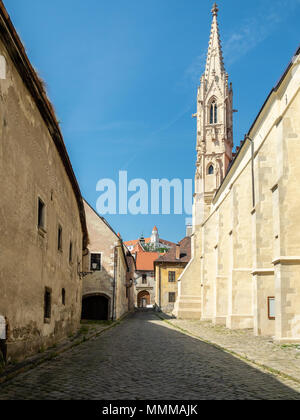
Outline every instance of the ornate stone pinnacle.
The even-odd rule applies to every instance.
[[[214,3],[212,10],[212,12],[213,16],[217,16],[218,14],[219,9],[218,8],[217,3]]]

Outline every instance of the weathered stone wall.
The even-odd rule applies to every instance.
[[[300,337],[300,235],[299,225],[300,221],[299,185],[300,167],[299,163],[300,149],[300,87],[300,64],[293,69],[293,76],[286,89],[281,92],[283,103],[288,101],[289,105],[283,113],[283,117],[278,125],[281,141],[277,141],[277,149],[282,160],[278,162],[278,185],[273,187],[274,200],[279,208],[274,214],[274,225],[275,241],[274,250],[276,311],[280,314],[276,321],[276,339],[284,341],[298,341]],[[293,82],[299,90],[292,90]]]
[[[81,303],[81,282],[78,272],[78,264],[82,259],[82,231],[77,201],[69,177],[46,125],[32,97],[25,86],[2,42],[0,42],[0,53],[6,60],[6,77],[0,80],[0,194],[1,198],[0,213],[0,313],[7,316],[10,324],[11,335],[8,345],[8,354],[11,359],[20,359],[54,343],[60,339],[76,331],[80,321]],[[51,319],[49,323],[44,323],[44,299],[45,287],[51,289]],[[42,199],[45,205],[45,231],[38,230],[38,198]],[[62,226],[62,251],[58,250],[58,225]],[[69,264],[69,251],[70,241],[73,245],[73,259]],[[62,303],[62,288],[66,291],[66,303]]]

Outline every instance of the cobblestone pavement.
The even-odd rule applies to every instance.
[[[206,341],[216,344],[262,366],[266,366],[272,369],[283,373],[288,376],[294,378],[300,382],[300,345],[282,345],[274,343],[271,337],[255,337],[252,330],[231,330],[219,325],[215,326],[209,322],[193,321],[172,319],[168,319],[172,324]]]
[[[153,313],[140,312],[132,315],[115,328],[109,330],[99,337],[85,343],[62,354],[55,359],[21,375],[0,387],[0,399],[77,399],[100,400],[149,399],[156,400],[167,399],[172,400],[235,399],[300,399],[300,395],[296,390],[291,388],[292,383],[280,381],[275,377],[259,370],[225,352],[188,335],[184,334],[160,319]]]

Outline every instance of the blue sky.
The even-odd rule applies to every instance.
[[[56,110],[69,154],[83,195],[94,208],[100,193],[95,190],[98,180],[104,178],[118,179],[119,170],[128,170],[128,179],[143,178],[149,182],[153,178],[182,179],[194,178],[195,162],[196,125],[191,116],[196,110],[196,92],[205,63],[211,23],[211,0],[116,0],[112,1],[96,0],[4,0],[8,12],[26,47],[30,60],[46,83],[48,94]],[[246,2],[234,0],[219,0],[219,21],[226,68],[234,88],[234,107],[239,111],[234,118],[234,144],[238,144],[250,127],[266,97],[281,75],[299,44],[300,0],[253,0]],[[161,237],[175,242],[185,236],[185,216],[145,216],[115,215],[106,218],[125,240],[136,239],[142,232],[148,237],[154,225],[158,226]]]

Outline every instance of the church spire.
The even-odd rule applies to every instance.
[[[207,78],[208,80],[213,73],[221,76],[225,74],[225,70],[222,50],[219,30],[217,17],[219,9],[218,8],[217,3],[214,3],[212,10],[213,20],[212,22],[210,38],[208,52],[205,73],[206,80]]]
[[[221,45],[220,34],[218,24],[218,7],[215,2],[212,9],[213,17],[205,72],[202,76],[200,85],[198,89],[197,102],[197,155],[195,185],[195,200],[194,204],[195,214],[198,218],[194,224],[198,225],[204,216],[203,211],[207,211],[215,193],[223,181],[232,158],[233,136],[233,92],[231,84],[228,83],[228,75],[225,70]]]

